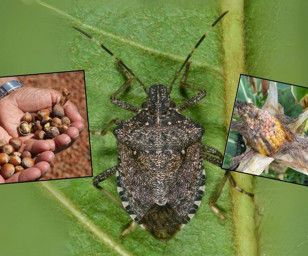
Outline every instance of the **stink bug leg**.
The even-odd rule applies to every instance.
[[[181,111],[195,104],[201,100],[206,96],[206,91],[203,89],[198,87],[192,86],[186,83],[186,81],[188,74],[191,62],[187,62],[185,71],[182,77],[180,84],[180,86],[191,89],[199,91],[199,93],[195,96],[190,99],[189,99],[179,106],[178,110]]]
[[[131,222],[128,228],[127,228],[122,232],[121,237],[122,238],[123,238],[130,232],[134,229],[135,229],[138,224],[134,221],[131,221]]]
[[[238,191],[251,197],[254,197],[254,194],[251,193],[246,191],[243,189],[237,186],[235,181],[233,177],[232,176],[230,171],[226,171],[224,176],[217,191],[211,200],[210,199],[209,205],[212,211],[219,217],[223,220],[225,220],[226,219],[222,212],[217,208],[215,204],[219,198],[227,180],[229,179],[230,183],[231,186]]]
[[[123,121],[124,120],[117,119],[113,119],[101,130],[103,131],[91,131],[91,133],[95,135],[99,135],[103,136],[106,135],[112,125],[117,124],[115,125],[120,125]]]
[[[107,191],[102,188],[99,184],[101,182],[107,179],[116,173],[118,167],[116,166],[113,167],[99,174],[93,178],[93,185],[98,189],[105,195],[121,207],[122,207],[122,205],[120,201],[116,199]]]

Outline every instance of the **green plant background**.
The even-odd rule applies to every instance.
[[[1,1],[2,19],[7,24],[1,26],[0,55],[0,76],[80,69],[85,69],[86,76],[90,125],[93,129],[100,129],[113,117],[129,118],[131,114],[111,105],[108,98],[111,92],[124,81],[111,58],[99,50],[97,46],[71,29],[71,25],[87,24],[104,31],[87,28],[90,32],[109,46],[128,64],[147,85],[170,82],[178,67],[204,31],[221,12],[219,2],[213,1],[171,1],[167,4],[160,1],[68,1],[52,0],[44,1],[78,20],[73,21],[67,16],[29,0],[25,1]],[[238,245],[234,243],[234,227],[229,192],[225,189],[219,205],[226,213],[228,221],[224,224],[211,212],[206,204],[214,192],[223,173],[220,169],[206,164],[208,171],[207,193],[196,216],[174,239],[167,243],[160,243],[138,227],[123,241],[119,239],[119,235],[129,222],[129,216],[92,187],[91,178],[26,184],[15,184],[0,186],[2,207],[0,213],[3,224],[0,230],[0,241],[1,255],[116,255],[119,248],[131,254],[165,255],[235,255]],[[307,59],[305,23],[299,19],[305,8],[299,8],[300,1],[246,1],[245,6],[245,37],[247,74],[303,85],[307,84],[304,67]],[[304,255],[307,251],[305,220],[308,210],[306,200],[307,188],[256,177],[256,221],[258,228],[259,251],[261,255]],[[224,119],[223,102],[230,99],[223,95],[223,51],[221,45],[221,30],[219,25],[193,57],[192,71],[188,82],[205,87],[209,96],[202,102],[184,113],[206,127],[204,142],[223,151],[227,131],[223,125]],[[115,140],[110,132],[105,138],[92,137],[92,157],[97,159],[93,164],[94,171],[100,172],[116,164]],[[144,93],[135,83],[122,98],[132,103],[144,101]],[[192,93],[175,88],[173,96],[176,102],[180,102]],[[106,189],[115,195],[115,181],[112,179],[106,183]],[[108,246],[102,241],[107,237],[111,238],[116,247]],[[93,225],[103,232],[95,236],[90,229]],[[60,195],[53,196],[55,191],[60,191]],[[108,36],[106,32],[120,37]]]

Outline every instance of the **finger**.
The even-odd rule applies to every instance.
[[[69,135],[65,134],[62,134],[58,136],[54,139],[55,143],[55,150],[58,151],[62,150],[68,147],[72,141],[72,140]]]
[[[42,140],[29,140],[26,144],[24,150],[30,151],[30,152],[34,154],[38,154],[45,151],[49,151],[52,150],[51,147],[52,145],[48,142],[50,141]]]
[[[54,153],[50,151],[46,151],[42,153],[37,156],[35,160],[35,163],[39,163],[43,161],[47,162],[51,162],[54,158]]]
[[[18,107],[24,112],[34,112],[40,110],[44,108],[51,108],[55,103],[59,102],[61,95],[61,93],[55,90],[51,89],[32,88],[30,87],[24,87],[18,90],[17,90],[9,95],[9,97],[10,97],[16,101]]]
[[[40,168],[35,167],[31,167],[31,168],[26,169],[22,172],[20,174],[18,178],[18,182],[33,181],[38,180],[42,175],[42,170],[41,172]]]
[[[79,136],[79,132],[78,128],[74,127],[69,127],[67,131],[64,133],[66,134],[72,139],[74,139],[78,137]]]
[[[4,178],[0,175],[0,184],[6,183]]]
[[[4,181],[7,183],[13,183],[18,182],[19,176],[21,173],[19,172],[17,173],[16,173],[9,178]]]
[[[65,113],[67,117],[71,120],[72,124],[74,122],[78,122],[83,123],[84,121],[77,108],[72,102],[68,101],[64,106]]]
[[[41,176],[39,178],[43,177],[46,173],[50,171],[50,165],[49,163],[45,161],[42,161],[40,162],[34,165],[36,166],[33,166],[39,169],[40,169],[41,173]]]
[[[78,122],[80,121],[76,122],[78,121],[71,123],[70,127],[74,127],[78,129],[79,133],[83,131],[84,127],[84,122]]]

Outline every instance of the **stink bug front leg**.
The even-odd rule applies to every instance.
[[[118,90],[111,95],[110,99],[112,103],[126,110],[136,113],[139,111],[139,108],[124,101],[117,99],[116,96],[127,89],[132,83],[132,79],[129,72],[121,60],[119,60],[118,59],[117,64],[120,69],[124,74],[127,80],[124,83]]]
[[[191,63],[189,62],[187,62],[185,71],[182,77],[180,82],[180,86],[191,89],[199,91],[199,93],[195,96],[187,100],[182,104],[179,106],[178,111],[181,111],[195,104],[201,100],[206,96],[206,92],[204,89],[194,86],[192,86],[186,83],[186,81]]]
[[[254,194],[248,192],[241,188],[237,186],[235,181],[232,176],[230,171],[226,171],[224,176],[219,187],[217,191],[211,200],[210,199],[209,205],[212,211],[219,217],[223,220],[225,220],[226,219],[222,212],[217,208],[215,204],[219,198],[227,180],[229,179],[231,186],[238,191],[247,195],[251,197],[254,197]]]

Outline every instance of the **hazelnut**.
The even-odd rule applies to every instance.
[[[20,134],[25,135],[26,135],[30,134],[32,126],[28,123],[24,121],[22,122],[21,122],[18,128],[20,133]]]
[[[63,116],[61,120],[62,124],[70,125],[71,121],[70,120],[67,116],[64,116],[64,118]]]
[[[1,169],[1,174],[3,177],[3,178],[7,179],[13,175],[15,171],[15,169],[14,165],[7,163],[8,164],[4,164]]]
[[[54,117],[58,117],[60,118],[64,116],[65,115],[63,107],[59,104],[55,104],[53,107],[53,109],[52,113]]]
[[[68,125],[64,124],[63,124],[57,128],[59,129],[59,130],[61,134],[66,132],[67,129],[68,131]]]
[[[24,168],[29,168],[34,166],[34,159],[33,159],[29,157],[26,157],[22,159],[21,164]]]
[[[7,143],[4,139],[0,139],[0,148],[1,150],[3,146],[7,144]]]
[[[45,124],[44,127],[44,131],[46,131],[47,132],[50,128],[50,123],[49,122]]]
[[[21,158],[18,156],[12,155],[10,158],[9,163],[15,165],[13,166],[17,166],[20,165],[21,161]]]
[[[21,139],[13,137],[9,140],[9,144],[13,146],[14,150],[16,151],[21,147],[22,143]]]
[[[14,152],[14,149],[12,145],[8,144],[6,146],[5,144],[2,148],[2,152],[8,154],[9,155]]]
[[[48,137],[52,139],[53,137],[54,139],[57,135],[61,134],[60,133],[57,127],[52,126],[46,133]]]
[[[30,159],[32,157],[30,152],[28,151],[24,151],[23,153],[22,151],[21,158],[29,157]]]
[[[38,120],[34,123],[34,127],[33,125],[35,131],[42,130],[43,128],[40,121]]]
[[[38,110],[37,115],[38,119],[41,120],[46,116],[48,116],[49,118],[50,114],[50,110],[48,109],[43,109],[39,111]]]
[[[44,125],[50,121],[51,119],[52,118],[48,116],[44,116],[42,120],[41,119],[41,124]]]
[[[19,152],[14,152],[13,155],[21,157],[22,154]]]
[[[35,133],[35,137],[38,139],[43,140],[45,136],[46,132],[45,134],[45,131],[41,130],[37,130]]]
[[[56,117],[54,117],[53,119],[52,117],[51,124],[52,126],[59,127],[62,123],[60,118]]]
[[[32,120],[32,115],[28,112],[27,112],[22,116],[21,121],[24,121],[30,123]]]
[[[10,158],[8,154],[4,153],[0,153],[0,165],[2,165],[8,163]]]
[[[37,118],[37,114],[35,113],[31,113],[32,118],[32,122],[36,122],[35,121]]]
[[[20,165],[16,166],[15,167],[15,172],[20,172],[24,171],[24,168]]]

